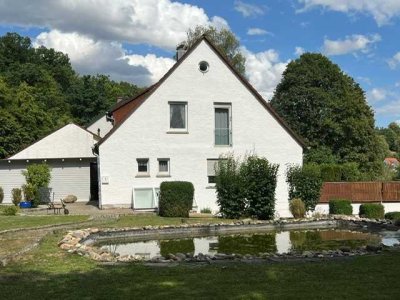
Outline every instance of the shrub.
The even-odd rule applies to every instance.
[[[240,175],[244,184],[244,192],[248,208],[248,215],[255,216],[259,219],[271,219],[274,217],[275,207],[275,192],[277,180],[276,178],[279,165],[269,163],[267,159],[252,155],[252,156],[247,157],[240,167]]]
[[[287,170],[286,177],[286,181],[289,185],[289,199],[300,198],[304,203],[307,210],[314,210],[316,205],[319,200],[322,183],[321,177],[320,170],[319,166],[315,164],[306,164],[303,166],[289,166]]]
[[[295,198],[290,201],[289,206],[290,211],[292,214],[294,218],[304,218],[306,213],[305,205],[303,201],[301,199]]]
[[[17,214],[18,210],[19,210],[17,206],[11,205],[10,206],[6,206],[3,210],[3,214],[7,216],[15,216]]]
[[[211,214],[212,212],[210,208],[204,208],[200,210],[201,213],[206,214]]]
[[[15,206],[18,206],[19,204],[22,200],[22,190],[19,188],[13,188],[12,191],[12,201]]]
[[[372,218],[379,219],[383,219],[384,217],[384,206],[381,204],[367,203],[369,204],[364,204],[360,205],[359,214],[360,217]]]
[[[348,215],[352,215],[353,211],[352,204],[351,206],[351,201],[346,199],[337,199],[333,200],[330,200],[329,203],[329,214],[337,214]]]
[[[77,201],[77,197],[74,195],[68,195],[62,200],[66,203],[73,203]]]
[[[4,198],[4,192],[2,187],[0,187],[0,203],[2,203]]]
[[[22,188],[24,196],[24,200],[30,202],[35,198],[35,190],[32,184],[29,183],[24,185],[23,184]]]
[[[50,175],[51,170],[48,165],[43,163],[44,164],[32,164],[28,166],[26,171],[22,171],[22,174],[25,176],[27,185],[31,185],[35,196],[31,199],[33,207],[37,207],[40,201],[39,189],[43,187],[48,187],[51,177],[51,173]]]
[[[246,211],[245,188],[243,179],[240,174],[240,162],[230,155],[221,158],[216,169],[216,181],[217,203],[219,205],[221,216],[228,218],[240,218]]]
[[[389,212],[385,214],[385,219],[392,220],[400,220],[400,212],[396,211],[397,212]]]
[[[162,182],[160,186],[159,207],[159,212],[160,216],[169,217],[189,217],[189,212],[193,205],[194,189],[193,184],[189,182],[179,181],[173,181],[169,182]]]

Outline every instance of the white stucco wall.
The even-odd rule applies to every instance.
[[[93,123],[87,127],[87,131],[88,130],[97,135],[100,129],[100,137],[104,137],[112,128],[113,127],[112,123],[107,121],[106,118],[106,116],[104,115],[98,119]]]
[[[63,160],[60,159],[56,160],[47,160],[46,163],[52,168],[51,173],[51,180],[49,186],[53,194],[54,191],[54,200],[58,201],[66,196],[70,194],[77,196],[78,201],[89,201],[90,197],[90,161],[95,161],[95,159],[75,159]],[[26,183],[25,178],[22,174],[22,171],[26,169],[29,164],[34,163],[42,163],[42,161],[29,160],[29,163],[24,160],[10,160],[10,162],[3,160],[0,163],[0,185],[4,191],[4,198],[3,203],[12,203],[12,196],[11,192],[13,188],[21,188],[22,185]]]
[[[109,184],[101,184],[101,206],[132,206],[133,187],[158,187],[161,182],[167,180],[183,180],[192,182],[195,187],[195,199],[198,209],[208,207],[217,212],[215,189],[208,183],[207,172],[207,158],[218,158],[222,153],[233,152],[235,156],[242,156],[251,153],[266,157],[269,161],[280,165],[276,193],[276,209],[280,216],[290,216],[288,209],[288,190],[284,175],[287,164],[302,164],[302,148],[242,84],[204,41],[203,41],[153,94],[100,146],[100,177],[108,177]],[[232,147],[214,146],[214,102],[232,103]],[[169,101],[186,101],[188,105],[188,134],[169,134]],[[137,178],[137,158],[150,158],[150,178]],[[170,178],[157,178],[158,163],[156,158],[170,158]],[[205,59],[210,65],[209,71],[203,74],[198,69],[198,63]]]
[[[391,202],[393,203],[388,202],[390,203],[382,203],[384,207],[385,213],[397,211],[400,211],[400,203]],[[329,204],[317,204],[315,210],[317,212],[324,214],[329,214]],[[361,204],[354,203],[356,204],[352,204],[353,211],[353,215],[358,215],[359,213],[359,208]]]
[[[54,132],[11,157],[9,159],[32,159],[55,158],[76,158],[93,157],[92,148],[96,141],[94,138],[93,134],[74,124],[69,124]]]

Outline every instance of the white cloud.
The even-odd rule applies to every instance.
[[[295,47],[295,50],[294,55],[299,56],[303,54],[304,52],[305,54],[305,49],[302,47]]]
[[[272,33],[271,33],[266,30],[259,28],[249,28],[247,32],[248,35],[268,35],[266,34],[272,35]]]
[[[371,103],[384,100],[387,97],[388,93],[385,89],[379,88],[373,88],[373,89],[367,92],[367,98],[370,103]]]
[[[272,98],[275,88],[280,81],[282,76],[282,74],[285,69],[288,62],[284,62],[280,61],[278,53],[274,49],[270,49],[262,52],[254,53],[248,50],[244,47],[242,47],[242,51],[245,55],[246,61],[245,68],[246,66],[246,74],[250,82],[259,92],[266,100],[270,100]]]
[[[247,3],[240,1],[235,1],[234,5],[234,9],[239,12],[245,17],[254,17],[258,15],[262,15],[264,14],[264,10],[262,7],[252,4]]]
[[[338,40],[330,40],[325,37],[323,48],[323,52],[328,55],[341,55],[351,53],[358,53],[356,52],[368,53],[370,50],[370,46],[375,43],[381,40],[380,34],[369,35],[371,36],[359,35],[355,34],[355,35],[348,36],[344,39]]]
[[[393,69],[397,68],[397,67],[400,63],[400,51],[396,53],[392,58],[388,60],[388,64],[391,69]]]
[[[356,13],[360,13],[370,15],[375,19],[376,23],[380,26],[388,24],[394,18],[400,16],[400,0],[298,0],[298,2],[304,5],[298,12],[303,12],[317,7],[321,7],[325,9],[354,15]]]
[[[37,47],[43,45],[68,54],[74,67],[81,74],[106,74],[115,80],[122,80],[145,86],[149,85],[155,82],[174,64],[174,60],[169,58],[157,57],[151,54],[145,56],[137,55],[127,55],[126,51],[120,43],[103,41],[96,41],[88,37],[75,33],[63,33],[57,30],[53,30],[49,32],[43,32],[38,35],[34,41],[34,46]]]
[[[227,26],[227,22],[223,18],[216,16],[209,18],[203,9],[193,5],[167,0],[100,0],[96,1],[88,0],[66,0],[62,1],[42,0],[30,1],[32,0],[10,1],[0,0],[0,24],[19,25],[27,27],[35,26],[48,28],[70,33],[76,32],[82,35],[88,36],[94,40],[118,41],[136,44],[145,43],[173,50],[177,44],[185,39],[187,30],[198,25],[215,25],[216,27]]]
[[[397,118],[399,118],[400,116],[400,98],[399,100],[395,100],[381,106],[375,109],[376,114],[379,115],[391,116]]]

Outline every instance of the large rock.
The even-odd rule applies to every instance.
[[[74,195],[68,195],[63,199],[65,203],[73,203],[77,201],[77,197]]]

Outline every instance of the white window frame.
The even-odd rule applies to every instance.
[[[169,131],[168,129],[167,133],[188,133],[188,102],[184,101],[169,101],[168,104],[168,125]],[[173,105],[174,104],[178,104],[185,105],[185,128],[172,128],[170,127],[171,123],[171,105]]]
[[[214,141],[214,146],[217,147],[232,147],[233,144],[232,139],[232,104],[230,103],[214,103],[213,113],[214,119],[214,137],[213,135]],[[217,145],[216,143],[216,139],[215,132],[216,134],[215,121],[215,110],[218,108],[228,109],[229,119],[229,143],[225,145]]]
[[[137,173],[136,177],[150,177],[150,159],[148,158],[138,158],[136,159],[137,167]],[[147,160],[147,172],[140,172],[139,169],[139,161],[141,160]]]
[[[154,210],[158,208],[159,201],[158,196],[159,191],[159,187],[134,187],[133,190],[133,207],[131,207],[135,210]],[[135,191],[137,190],[152,190],[153,198],[153,207],[147,208],[136,208],[136,196]]]
[[[158,172],[157,177],[170,177],[170,159],[168,158],[159,158],[157,159],[158,163]],[[160,171],[160,161],[166,161],[167,163],[168,170],[165,172]]]

